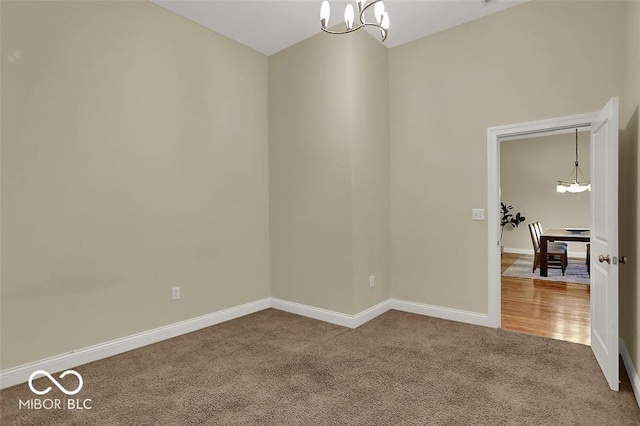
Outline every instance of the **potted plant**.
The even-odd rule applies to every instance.
[[[506,205],[505,203],[501,202],[501,210],[502,214],[501,223],[501,229],[502,227],[500,241],[502,240],[503,235],[505,226],[509,225],[514,228],[518,227],[520,223],[524,222],[527,219],[518,212],[514,216],[511,212],[514,206],[510,205]]]

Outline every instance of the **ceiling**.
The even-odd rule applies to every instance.
[[[150,0],[156,4],[266,55],[271,55],[314,35],[321,32],[319,18],[320,0],[173,0]],[[522,3],[528,0],[494,0],[486,6],[482,0],[386,0],[385,6],[390,18],[389,34],[384,46],[391,48],[496,12]],[[330,0],[331,10],[330,27],[342,23],[344,10],[347,1]],[[371,29],[371,34],[377,34]]]

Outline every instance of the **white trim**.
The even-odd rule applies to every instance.
[[[366,323],[388,311],[391,309],[391,298],[384,301],[359,313],[354,316],[354,329]]]
[[[437,306],[391,298],[355,315],[350,315],[302,304],[282,300],[275,298],[271,298],[271,305],[273,308],[322,321],[328,322],[350,328],[356,328],[391,309],[448,320],[477,325],[486,326],[490,326],[487,315],[473,312],[450,308]]]
[[[350,315],[275,298],[266,298],[198,317],[99,344],[12,368],[0,372],[0,389],[26,382],[33,371],[44,370],[52,373],[72,368],[132,350],[250,314],[272,307],[276,309],[354,329],[384,313],[391,309],[465,323],[486,326],[490,326],[488,315],[396,299],[389,299],[354,315]]]
[[[534,254],[532,249],[526,249],[514,248],[504,247],[503,250],[504,253],[521,254],[528,255],[532,255]],[[568,252],[567,255],[572,258],[577,258],[586,259],[586,252]]]
[[[269,308],[271,306],[269,298],[259,300],[165,326],[110,341],[74,351],[5,370],[0,371],[0,389],[26,382],[33,371],[40,369],[53,373],[102,359],[181,335],[234,319]]]
[[[350,328],[356,328],[389,310],[390,300],[384,301],[355,315],[346,314],[289,301],[275,298],[271,298],[271,306],[276,309],[322,321]]]
[[[499,185],[500,179],[499,175],[500,171],[500,155],[498,133],[494,128],[488,128],[487,133],[488,142],[487,151],[487,171],[488,175],[487,184],[488,201],[487,208],[487,224],[488,228],[487,247],[488,275],[487,304],[488,320],[491,327],[498,328],[501,326],[501,283],[500,279],[501,269],[501,264],[500,233],[498,229],[500,225],[500,219],[498,205],[500,198]]]
[[[623,339],[619,337],[619,351],[623,361],[625,368],[630,379],[631,385],[637,402],[640,407],[640,378],[636,369],[635,368],[629,352]]]
[[[528,122],[519,123],[488,128],[489,132],[495,134],[499,139],[506,140],[511,140],[519,138],[540,136],[563,129],[590,128],[591,124],[597,117],[597,112],[587,113]]]
[[[597,112],[530,122],[487,128],[487,217],[488,237],[487,244],[488,252],[487,256],[488,268],[488,322],[493,327],[500,327],[501,323],[500,245],[499,238],[499,216],[498,207],[500,200],[499,194],[500,172],[500,140],[517,139],[523,137],[537,136],[541,133],[571,128],[590,127],[592,122],[597,118]]]
[[[576,128],[572,127],[567,128],[561,128],[548,131],[543,131],[535,132],[534,137],[545,137],[564,134],[574,134]],[[508,136],[501,138],[501,141],[510,141],[531,138],[532,134],[528,134],[519,134],[511,136]],[[590,131],[589,126],[586,126],[578,128],[579,132],[586,132]]]
[[[391,309],[448,320],[481,326],[492,327],[487,314],[483,314],[451,308],[442,307],[404,300],[394,299],[390,299]]]
[[[532,249],[523,249],[517,248],[503,247],[502,252],[503,250],[503,253],[519,254],[528,255],[532,255],[534,254]]]

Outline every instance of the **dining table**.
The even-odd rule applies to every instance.
[[[557,241],[572,242],[584,242],[589,243],[590,239],[590,228],[561,228],[559,229],[549,229],[543,232],[540,236],[540,276],[544,277],[548,276],[548,260],[547,251],[549,242]]]

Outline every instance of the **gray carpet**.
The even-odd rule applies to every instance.
[[[541,279],[551,281],[572,283],[585,284],[590,284],[590,279],[586,268],[585,259],[574,258],[570,258],[563,277],[561,269],[554,269],[548,268],[548,277],[540,277],[540,269],[538,268],[532,274],[533,255],[522,255],[501,274],[504,276],[510,276],[535,279]]]
[[[84,377],[84,388],[76,397],[92,399],[93,410],[79,412],[18,410],[18,400],[32,397],[27,385],[19,385],[0,392],[3,425],[406,425],[536,425],[542,424],[637,425],[640,421],[640,411],[627,382],[619,394],[609,390],[589,347],[507,331],[474,326],[394,311],[390,311],[357,329],[353,330],[275,310],[268,310],[76,368]],[[45,378],[35,386],[41,389],[50,384]],[[63,397],[56,388],[47,397]]]

